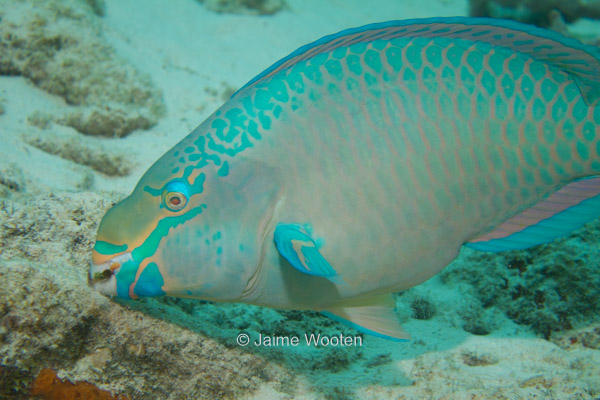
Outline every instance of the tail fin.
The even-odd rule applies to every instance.
[[[560,237],[565,236],[596,218],[600,217],[600,176],[586,179],[580,179],[565,186],[541,202],[509,219],[494,230],[467,243],[467,247],[482,251],[497,252],[506,250],[523,249],[550,242]]]

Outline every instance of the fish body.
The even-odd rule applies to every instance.
[[[408,289],[436,274],[455,258],[463,243],[484,251],[524,248],[553,240],[598,216],[600,184],[593,176],[600,173],[600,51],[557,34],[511,22],[468,18],[439,18],[374,24],[326,37],[291,54],[254,79],[150,168],[129,197],[109,211],[100,225],[89,278],[101,292],[127,298],[161,295],[244,302],[278,308],[318,310],[369,333],[393,339],[406,338],[393,316],[390,293]]]

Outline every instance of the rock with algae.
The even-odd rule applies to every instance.
[[[510,19],[551,29],[567,36],[571,36],[587,44],[600,46],[600,39],[595,30],[584,32],[574,30],[568,25],[582,18],[595,19],[600,19],[600,0],[575,0],[571,1],[557,0],[470,0],[470,15],[476,17],[486,17]]]
[[[114,396],[108,391],[102,390],[87,382],[78,382],[74,384],[68,380],[62,381],[51,368],[44,368],[38,375],[32,385],[31,391],[31,395],[40,397],[45,400],[131,400],[126,396]]]
[[[153,126],[164,113],[164,107],[160,91],[155,88],[149,77],[139,72],[128,62],[117,55],[112,47],[102,37],[102,26],[103,2],[91,0],[52,0],[46,1],[18,0],[14,1],[0,1],[0,75],[15,75],[24,76],[39,88],[62,98],[70,106],[63,115],[53,116],[56,122],[73,127],[81,133],[104,136],[124,136],[137,129],[147,129]]]
[[[285,0],[197,0],[202,3],[209,9],[216,12],[221,13],[249,14],[250,15],[271,15],[280,11],[286,7]]]
[[[251,393],[261,382],[291,380],[290,373],[258,356],[246,353],[232,343],[227,346],[203,335],[164,320],[159,320],[130,309],[130,303],[116,303],[92,290],[86,283],[90,249],[100,217],[118,198],[115,194],[59,193],[15,200],[5,200],[0,205],[0,361],[2,369],[0,388],[10,388],[8,398],[27,398],[28,388],[43,368],[53,368],[62,381],[87,382],[105,390],[135,399],[193,399],[236,398],[243,393]],[[163,303],[154,302],[163,315],[170,315],[172,320],[186,321],[189,316],[179,309]],[[181,325],[207,324],[201,320]]]
[[[544,27],[551,27],[557,16],[553,12],[560,12],[560,17],[568,23],[574,22],[581,18],[600,19],[600,0],[570,0],[570,1],[558,0],[470,0],[470,15],[480,17],[507,18]]]
[[[600,249],[588,244],[600,242],[600,221],[597,220],[586,225],[567,238],[560,239],[550,243],[525,250],[504,252],[496,254],[484,253],[463,249],[461,256],[454,264],[441,272],[440,278],[443,283],[454,285],[464,285],[463,294],[479,301],[481,312],[493,308],[499,309],[517,323],[529,326],[539,335],[549,339],[553,334],[600,320]]]
[[[374,368],[393,369],[393,377],[399,373],[384,352],[374,359],[369,350],[358,347],[239,347],[234,340],[236,335],[244,331],[255,341],[260,333],[284,337],[314,333],[354,336],[356,332],[316,313],[296,311],[282,311],[236,304],[219,304],[175,298],[145,299],[141,301],[112,301],[91,290],[86,283],[90,247],[101,216],[120,196],[108,193],[56,193],[32,197],[23,196],[0,203],[0,363],[0,394],[8,398],[26,398],[32,383],[44,368],[53,368],[62,382],[85,382],[132,399],[235,398],[249,394],[265,384],[293,399],[306,378],[324,398],[352,398],[355,389],[385,385],[391,374],[365,373]],[[597,302],[597,257],[585,243],[599,241],[597,229],[589,226],[568,239],[524,252],[513,252],[499,258],[484,253],[464,252],[458,262],[442,273],[440,279],[450,285],[462,285],[462,299],[480,299],[480,310],[496,307],[511,312],[523,308],[522,315],[533,313],[536,322],[542,315],[554,316],[566,309],[573,309],[568,321],[576,327],[583,319],[592,318]],[[445,306],[419,294],[416,288],[397,298],[417,318],[435,318]],[[459,362],[473,368],[495,364],[494,354],[464,353]],[[597,348],[597,333],[588,329],[575,339],[571,334],[568,343],[581,342],[587,348]],[[411,380],[419,377],[411,375],[386,385],[412,386]],[[492,328],[473,323],[472,332],[488,332]],[[546,335],[546,325],[540,324],[539,334]],[[542,304],[538,290],[546,293]],[[530,293],[523,292],[518,286],[529,288]],[[524,325],[532,321],[519,320]]]
[[[25,179],[22,171],[16,163],[12,162],[8,162],[0,159],[0,198],[9,197],[13,194],[24,192],[26,187]]]
[[[267,383],[280,392],[293,396],[306,375],[320,393],[334,393],[341,384],[326,378],[330,374],[347,374],[354,366],[367,361],[361,347],[306,346],[239,347],[235,340],[237,334],[246,331],[254,342],[260,334],[286,337],[310,334],[356,336],[363,338],[359,333],[317,313],[297,311],[282,311],[239,304],[215,304],[201,301],[171,298],[144,299],[139,301],[113,301],[91,290],[86,283],[90,251],[101,215],[120,197],[113,194],[73,193],[58,193],[5,201],[0,206],[0,327],[0,358],[4,367],[10,370],[8,386],[18,388],[28,387],[43,368],[53,368],[62,380],[83,381],[132,399],[237,398]],[[365,376],[365,382],[377,379]]]
[[[62,133],[54,132],[52,135],[48,134],[32,134],[23,136],[24,142],[45,152],[59,157],[63,159],[72,161],[77,164],[86,166],[96,171],[109,176],[125,176],[129,174],[132,166],[131,159],[123,152],[108,146],[89,137],[69,132]]]
[[[4,201],[0,206],[0,356],[1,363],[0,389],[11,388],[8,398],[25,398],[34,379],[45,368],[53,368],[62,381],[85,382],[132,399],[239,398],[266,384],[293,399],[306,378],[324,398],[352,398],[354,389],[382,385],[410,385],[415,376],[385,383],[391,374],[365,373],[374,368],[394,368],[384,353],[374,359],[367,349],[314,346],[239,347],[234,336],[245,331],[254,342],[260,333],[285,337],[309,333],[354,336],[356,332],[316,313],[296,311],[281,311],[237,304],[213,304],[208,302],[170,298],[146,299],[139,301],[112,301],[91,290],[86,284],[89,253],[100,216],[120,197],[113,194],[57,193]],[[571,274],[560,278],[559,286],[568,293],[567,282],[576,283],[582,280],[592,290],[594,276],[567,261],[582,258],[581,242],[598,240],[595,233],[581,231],[566,241],[534,250],[540,253],[534,259],[519,261],[516,257],[529,253],[516,252],[498,260],[486,254],[468,252],[440,278],[450,285],[460,284],[467,288],[460,297],[482,300],[482,309],[493,306],[517,309],[523,306],[512,299],[512,289],[520,285],[531,285],[530,311],[537,308],[534,293],[544,287],[552,287],[558,276],[545,274],[544,270],[552,261],[551,255],[564,246],[565,258],[557,260],[570,268]],[[408,310],[430,318],[436,318],[435,309],[443,310],[445,306],[438,303],[424,304],[425,297],[407,292],[398,299]],[[470,352],[460,360],[471,368],[494,364],[494,358]],[[559,305],[556,299],[548,303],[549,312],[558,307],[570,307],[569,300],[576,310],[590,293],[585,291],[580,298],[570,297]],[[581,338],[589,347],[596,346],[594,336],[587,333]],[[572,316],[573,326],[583,316]],[[504,278],[513,280],[508,289]],[[597,258],[593,253],[583,263]],[[590,269],[598,270],[597,265],[590,262]],[[581,285],[571,290],[582,291]]]

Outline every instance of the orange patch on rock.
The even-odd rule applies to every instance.
[[[40,396],[45,400],[81,400],[85,399],[94,400],[131,400],[126,396],[114,396],[109,392],[98,388],[94,385],[87,382],[79,382],[74,384],[67,380],[63,381],[59,378],[54,370],[47,368],[41,371],[33,383],[31,390],[31,395],[36,396]]]

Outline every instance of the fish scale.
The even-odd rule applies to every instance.
[[[409,144],[412,157],[408,160],[400,158],[395,160],[398,167],[405,166],[414,172],[400,175],[406,175],[404,179],[400,179],[403,183],[393,188],[395,193],[401,193],[406,186],[405,181],[411,181],[413,187],[419,188],[423,182],[431,182],[435,178],[435,186],[443,188],[443,192],[439,189],[417,200],[421,205],[417,211],[418,218],[421,222],[434,219],[430,225],[439,225],[439,219],[448,214],[443,204],[448,202],[448,193],[450,193],[450,183],[453,183],[452,176],[464,177],[468,175],[453,168],[444,168],[439,162],[440,158],[438,152],[428,158],[426,154],[430,151],[435,151],[431,146],[431,139],[427,139],[424,133],[435,138],[435,133],[441,131],[439,118],[440,114],[451,115],[438,109],[433,113],[428,113],[427,102],[433,102],[433,94],[422,90],[426,85],[425,80],[426,76],[422,74],[425,64],[421,58],[422,53],[427,55],[426,46],[435,46],[441,49],[447,43],[437,44],[435,39],[421,47],[413,40],[398,40],[396,46],[405,55],[397,72],[400,76],[407,76],[406,70],[411,70],[410,76],[423,77],[421,80],[399,82],[396,92],[399,96],[393,96],[389,90],[385,93],[392,97],[392,101],[396,108],[391,114],[397,114],[398,109],[404,110],[413,108],[415,112],[411,116],[398,110],[398,113],[406,115],[407,123],[411,122],[418,126],[417,130],[401,125],[399,129],[405,131],[404,135],[394,135],[389,133],[399,130],[397,125],[388,127],[384,131],[376,130],[370,114],[360,114],[361,120],[352,119],[352,126],[348,126],[347,120],[339,118],[335,121],[336,131],[328,131],[318,147],[319,151],[311,153],[305,148],[303,152],[295,151],[295,165],[289,166],[294,171],[302,171],[302,174],[309,174],[311,164],[322,159],[345,159],[348,154],[357,155],[364,146],[355,144],[357,139],[366,134],[388,135],[394,148],[403,147]],[[359,207],[367,208],[366,203],[373,204],[372,210],[385,205],[376,203],[390,197],[394,197],[394,193],[381,193],[377,190],[370,190],[365,181],[379,181],[366,174],[361,182],[356,182],[360,171],[360,165],[368,160],[372,153],[364,153],[363,157],[350,156],[350,166],[336,164],[335,168],[327,169],[333,172],[328,176],[323,174],[322,170],[317,171],[319,176],[328,181],[337,179],[337,182],[348,180],[349,193],[355,193],[359,196],[346,195],[342,196],[322,197],[316,204],[317,209],[310,209],[306,214],[316,216],[315,220],[327,219],[326,215],[339,224],[344,219],[344,215]],[[458,149],[462,147],[462,137],[487,145],[486,140],[480,140],[482,136],[487,138],[502,137],[507,135],[500,126],[500,135],[480,133],[470,124],[469,119],[477,115],[482,119],[482,111],[488,108],[489,101],[482,101],[484,96],[481,92],[475,92],[479,87],[479,82],[476,78],[475,67],[482,67],[481,58],[489,59],[489,53],[481,55],[481,49],[464,50],[459,58],[468,62],[472,70],[468,70],[460,63],[458,68],[465,83],[456,87],[463,90],[464,95],[477,100],[468,102],[469,112],[464,114],[462,119],[457,119],[463,126],[460,131],[465,133],[454,143]],[[479,157],[480,182],[474,181],[478,187],[498,188],[495,190],[502,193],[509,184],[506,173],[503,172],[509,163],[503,163],[501,168],[491,168],[487,163],[489,157]],[[336,110],[340,113],[348,112],[352,101],[364,101],[364,94],[368,93],[375,98],[377,94],[372,90],[353,91],[348,89],[349,85],[342,85],[341,93],[344,100],[323,99],[324,94],[319,92],[319,96],[309,94],[309,99],[317,99],[328,104],[327,115],[331,115],[335,104],[343,104],[343,108]],[[372,73],[365,58],[368,50],[374,51],[375,47],[371,43],[367,46],[356,46],[350,49],[353,54],[360,56],[349,59],[346,66],[352,79],[360,74]],[[506,215],[498,214],[498,209],[505,209],[506,214],[512,214],[516,211],[510,207],[506,207],[507,203],[516,204],[514,191],[508,191],[505,195],[504,202],[494,205],[487,205],[492,199],[480,198],[473,198],[474,211],[480,204],[492,210],[486,214],[495,216],[500,220],[506,219]],[[317,90],[310,85],[320,87],[319,83],[329,81],[321,76],[329,74],[324,68],[317,77],[313,69],[307,76],[315,79],[306,79],[304,90],[311,92]],[[313,186],[297,183],[300,191],[292,194],[299,204],[291,207],[300,209],[310,207],[311,199],[305,197],[301,190],[302,186]],[[510,107],[513,111],[514,117],[523,119],[526,115],[521,110],[527,107],[526,101],[519,96]],[[505,75],[510,80],[510,88],[516,87],[515,78],[523,80],[524,73],[515,68],[525,63],[513,65]],[[354,126],[354,131],[349,142],[349,148],[339,146],[339,137],[344,132],[351,132]],[[271,149],[264,148],[265,154],[258,157],[273,164],[280,163],[281,159],[270,160],[271,155],[279,155]],[[303,132],[305,136],[310,132],[315,132],[321,139],[321,131],[318,127],[305,124]],[[478,217],[486,211],[480,211],[473,219],[478,221],[478,225],[474,224],[469,227],[476,232],[481,229],[482,219]],[[379,233],[383,236],[399,237],[402,233],[398,231],[398,226],[411,226],[396,223],[396,231]],[[420,119],[429,117],[429,130],[417,125]],[[511,141],[506,137],[503,144],[506,148],[515,147],[517,137]],[[526,207],[538,199],[519,199],[522,207]],[[415,165],[421,156],[425,157],[429,162],[424,165],[420,164]],[[362,195],[365,191],[371,194],[369,199],[361,201]],[[460,239],[464,241],[474,232],[465,232]],[[387,67],[389,72],[394,70],[385,58],[383,64]],[[416,110],[408,102],[416,96]],[[352,207],[342,207],[345,200],[352,201]],[[313,111],[313,121],[319,124],[324,120],[316,117]],[[363,224],[373,217],[365,212]],[[294,68],[312,68],[312,63],[306,66],[299,64]],[[541,192],[547,192],[555,188],[544,186]],[[468,193],[457,191],[463,199]],[[368,291],[370,287],[361,285],[361,289]],[[334,207],[327,207],[329,203],[341,211],[335,212]],[[287,142],[288,136],[281,136],[282,141]],[[342,172],[348,170],[351,180]],[[508,63],[516,58],[511,53]],[[553,187],[559,183],[555,177],[553,181]],[[447,153],[447,148],[438,150],[442,153]],[[283,154],[287,159],[291,153],[287,152]],[[468,56],[475,52],[479,54],[475,57]],[[364,126],[359,132],[355,126]],[[348,241],[340,240],[344,247]],[[402,136],[406,136],[406,141],[400,140]],[[503,159],[507,160],[510,156],[504,155]],[[512,94],[504,92],[507,98]],[[493,225],[497,221],[492,221],[487,223]],[[380,82],[374,82],[370,84],[374,86]],[[437,117],[437,123],[433,121],[433,117]],[[438,124],[437,130],[431,126]],[[482,147],[481,151],[485,154],[486,150]],[[392,46],[390,43],[383,51]],[[427,193],[422,187],[420,192]],[[329,128],[332,123],[325,123]],[[338,249],[331,249],[332,254]],[[489,177],[494,180],[486,182]],[[272,147],[278,147],[278,142]],[[302,107],[311,108],[304,104]],[[321,60],[316,64],[323,64]],[[448,67],[455,67],[449,63]],[[556,75],[555,80],[561,78]],[[294,179],[301,182],[301,178]],[[357,223],[353,218],[352,223]],[[398,200],[403,199],[399,195]],[[317,227],[318,223],[312,223]],[[379,285],[380,281],[374,284]],[[355,106],[360,107],[360,103]],[[451,117],[456,118],[456,114]],[[292,148],[292,143],[288,143]]]
[[[550,241],[600,214],[600,179],[576,180],[600,173],[599,52],[554,33],[509,22],[463,18],[387,22],[349,30],[303,47],[254,78],[198,128],[155,163],[142,178],[132,195],[107,213],[100,226],[90,276],[96,287],[105,293],[134,298],[162,294],[222,301],[238,301],[274,307],[318,310],[366,332],[393,339],[406,338],[393,316],[390,292],[408,289],[437,273],[455,257],[463,243],[485,252],[525,247]],[[117,261],[120,266],[109,273],[97,273]]]

